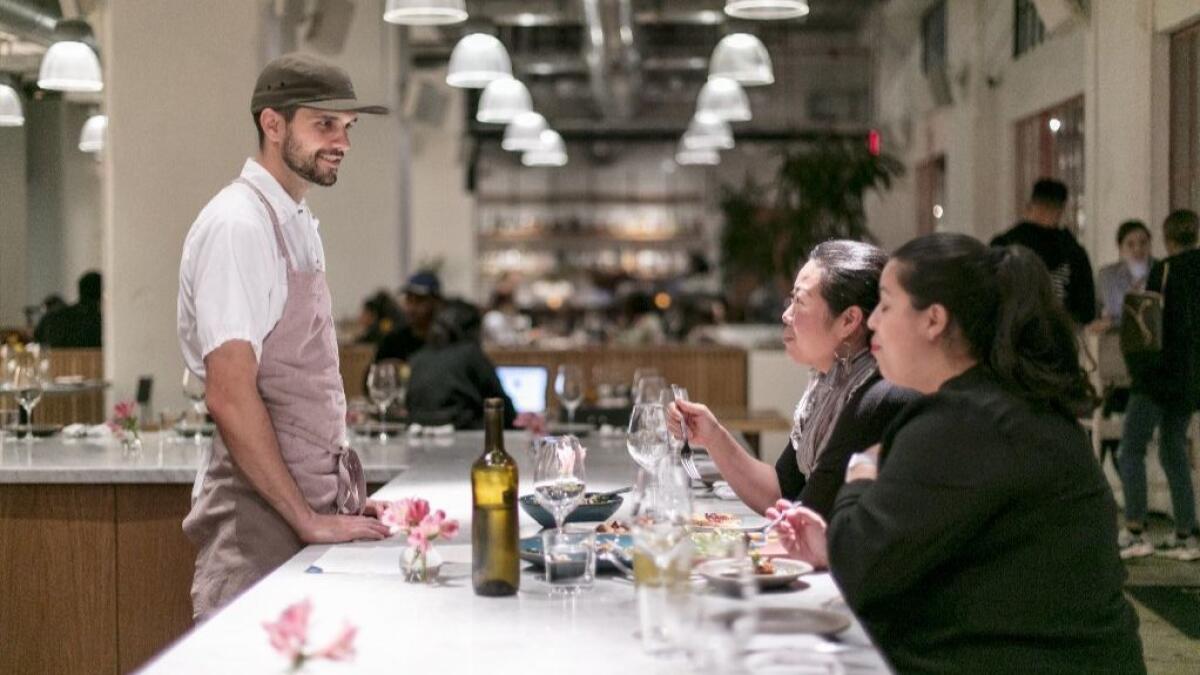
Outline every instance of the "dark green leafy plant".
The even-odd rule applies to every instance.
[[[890,189],[893,179],[903,174],[904,166],[898,159],[885,155],[872,155],[860,140],[836,139],[786,149],[774,185],[760,185],[748,177],[742,188],[723,187],[721,204],[726,220],[721,237],[723,255],[722,268],[727,280],[750,277],[784,292],[789,288],[798,265],[816,244],[831,239],[875,240],[866,225],[863,201],[866,194],[872,191]]]

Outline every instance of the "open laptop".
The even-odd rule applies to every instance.
[[[548,372],[545,367],[537,366],[498,366],[496,370],[503,388],[512,401],[516,411],[520,413],[528,412],[537,413],[543,413],[546,409],[546,404],[548,380]]]

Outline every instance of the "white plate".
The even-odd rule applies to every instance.
[[[803,607],[761,607],[758,613],[757,632],[761,634],[808,634],[831,635],[846,630],[851,624],[851,618],[846,614],[822,609]]]
[[[777,558],[772,560],[775,566],[775,574],[754,575],[755,581],[759,588],[764,590],[784,587],[791,584],[801,576],[813,572],[813,567],[806,562],[782,558]],[[697,573],[709,581],[718,585],[728,585],[736,582],[730,577],[735,561],[727,559],[719,559],[703,563],[696,568]]]

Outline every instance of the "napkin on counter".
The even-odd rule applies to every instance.
[[[65,438],[107,438],[112,436],[112,431],[106,424],[88,425],[76,423],[65,426],[61,433]]]
[[[400,560],[405,545],[381,545],[372,543],[359,545],[353,544],[345,544],[332,547],[318,558],[306,571],[312,573],[375,575],[401,575]]]
[[[740,499],[729,484],[727,481],[718,481],[714,483],[712,488],[714,496],[721,500],[736,501],[740,501]]]
[[[407,433],[409,437],[444,437],[453,435],[455,429],[453,425],[449,424],[437,426],[425,426],[415,423],[409,425],[407,429]]]

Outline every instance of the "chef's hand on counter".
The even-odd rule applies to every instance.
[[[313,513],[300,523],[297,532],[302,541],[309,544],[336,543],[358,540],[380,540],[388,536],[388,527],[372,516],[330,515]]]

